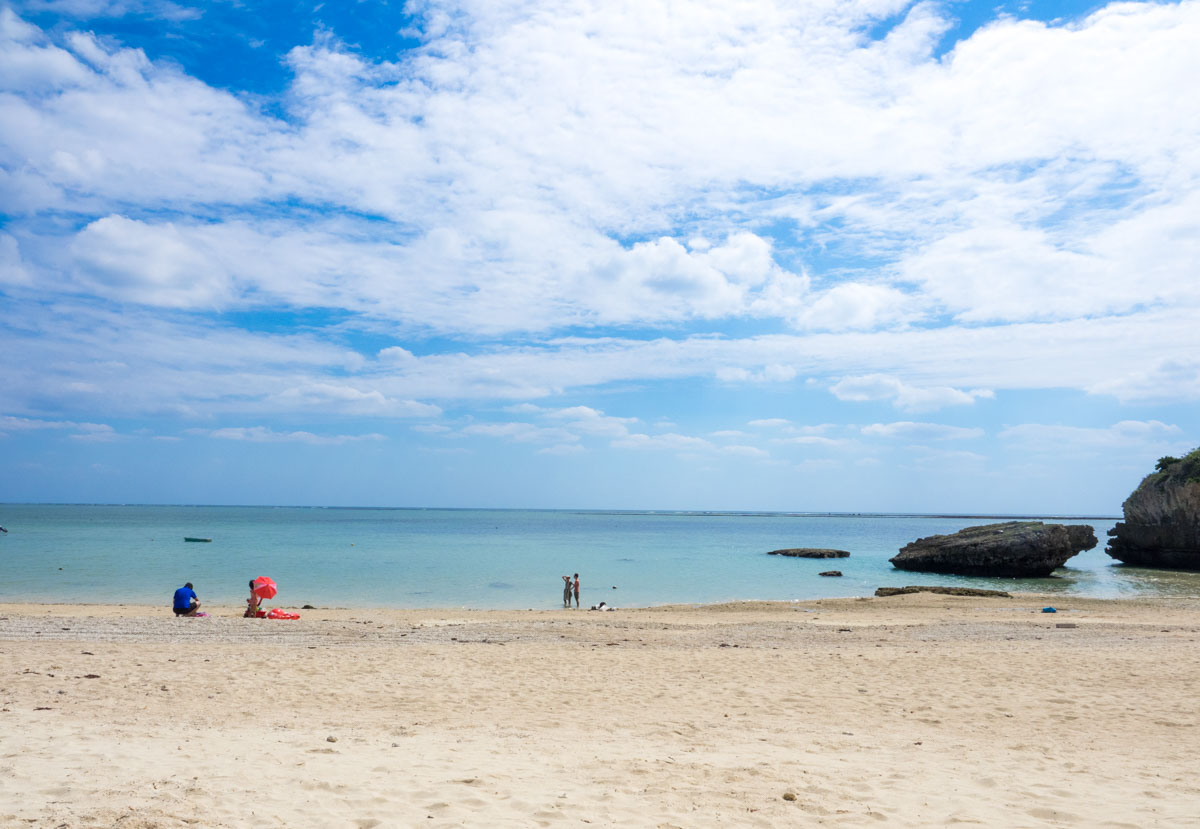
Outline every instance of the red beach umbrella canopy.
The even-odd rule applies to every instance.
[[[253,593],[263,599],[269,599],[274,597],[277,592],[277,586],[273,579],[266,577],[259,577],[254,580],[252,590]]]

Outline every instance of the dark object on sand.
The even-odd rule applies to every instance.
[[[312,609],[316,609],[315,607],[310,604],[306,604],[302,606],[302,609],[310,610]]]
[[[890,561],[896,568],[911,571],[994,577],[1045,577],[1081,551],[1095,547],[1098,542],[1092,526],[1053,524],[1035,522],[1009,522],[970,527],[949,535],[937,535],[919,539],[905,546]]]
[[[1146,567],[1189,570],[1200,570],[1200,448],[1182,458],[1164,457],[1158,461],[1156,472],[1147,476],[1123,504],[1123,522],[1118,522],[1109,533],[1110,538],[1106,552],[1111,557],[1127,564]]]
[[[769,551],[767,555],[778,555],[790,557],[796,557],[822,559],[829,558],[839,558],[850,557],[850,552],[841,550],[820,548],[787,548],[777,550]]]
[[[840,577],[843,575],[841,571],[837,570],[831,570],[818,573],[819,576],[830,577]]]
[[[957,587],[927,586],[906,586],[904,587],[879,587],[875,592],[875,597],[883,597],[924,592],[958,596],[997,597],[1011,598],[1010,594],[1004,591]]]
[[[184,537],[184,542],[204,542],[209,543],[213,540],[211,538],[191,537]]]

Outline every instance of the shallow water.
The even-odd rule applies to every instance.
[[[783,600],[869,595],[880,585],[943,584],[1100,597],[1200,595],[1200,575],[1119,566],[1102,551],[1112,519],[1044,519],[1093,525],[1101,543],[1046,579],[989,579],[909,573],[894,570],[887,561],[909,540],[1006,518],[852,514],[828,515],[553,511],[71,505],[0,505],[0,523],[11,531],[0,537],[0,601],[167,603],[175,587],[191,580],[203,602],[241,602],[249,579],[268,574],[281,585],[277,605],[508,608],[561,607],[561,575],[580,572],[584,607],[603,600],[615,606],[716,602],[743,599]],[[832,560],[791,559],[764,554],[782,547],[832,547],[851,551],[851,558]],[[843,578],[818,577],[819,571],[841,569]],[[186,543],[184,536],[212,537],[212,543]]]

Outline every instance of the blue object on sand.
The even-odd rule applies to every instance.
[[[1057,612],[1056,608],[1052,607],[1044,607],[1042,610],[1043,613],[1055,613]]]

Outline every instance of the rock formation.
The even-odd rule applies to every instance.
[[[877,588],[874,595],[878,597],[885,597],[924,592],[949,595],[979,597],[998,597],[1011,598],[1010,593],[1003,591],[957,587],[925,586],[906,586],[904,587],[881,587]]]
[[[1045,524],[1041,522],[1007,522],[966,528],[952,535],[937,535],[919,539],[907,545],[890,562],[899,569],[962,575],[999,577],[1045,577],[1081,551],[1095,547],[1098,542],[1093,527],[1082,525]]]
[[[824,577],[842,577],[843,573],[838,570],[822,571],[817,575]]]
[[[1118,523],[1109,532],[1108,555],[1127,564],[1176,569],[1200,570],[1200,448],[1181,459],[1166,457],[1159,460],[1156,471],[1145,478],[1123,504],[1124,521]]]
[[[850,552],[841,550],[818,548],[788,548],[770,551],[769,550],[768,555],[778,555],[792,557],[815,558],[841,558],[850,556]]]

